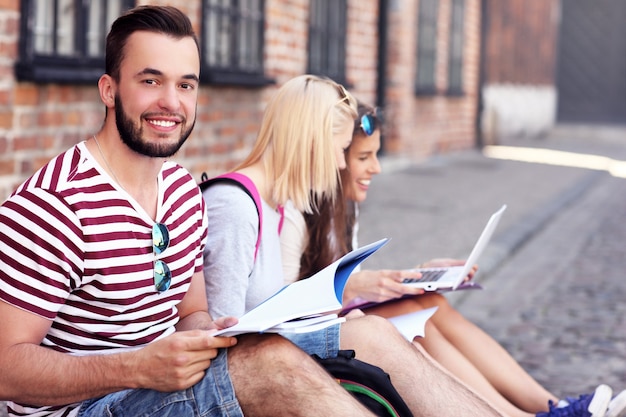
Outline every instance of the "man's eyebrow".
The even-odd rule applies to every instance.
[[[137,76],[146,75],[163,75],[162,71],[152,68],[147,67],[140,71],[136,74]]]
[[[199,82],[199,77],[195,74],[187,74],[182,77],[184,79],[191,80],[197,82]]]
[[[152,68],[148,67],[146,68],[145,68],[141,71],[137,73],[137,76],[146,75],[153,75],[162,76],[164,75],[162,71]],[[198,75],[191,73],[193,74],[186,74],[182,76],[183,79],[197,81],[195,82],[199,82],[199,78]]]

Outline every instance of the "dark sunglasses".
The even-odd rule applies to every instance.
[[[371,136],[375,132],[377,128],[377,124],[378,110],[376,110],[374,114],[369,113],[361,116],[360,121],[360,127],[367,136]]]
[[[171,284],[171,272],[167,264],[161,260],[155,260],[153,273],[155,289],[160,293],[168,290]],[[163,223],[155,223],[152,228],[152,232],[153,250],[156,256],[165,251],[168,247],[170,242],[168,229]]]

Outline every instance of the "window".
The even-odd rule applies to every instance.
[[[464,26],[464,15],[465,7],[464,0],[452,0],[450,32],[450,38],[448,56],[448,94],[453,95],[463,95],[463,79],[462,75],[463,65],[463,44],[464,38],[463,34]]]
[[[439,4],[438,0],[420,0],[419,4],[418,17],[417,64],[415,83],[415,94],[431,95],[436,93],[436,84],[435,73],[436,69],[437,35],[437,27]]]
[[[21,0],[21,19],[19,57],[15,70],[18,80],[39,82],[78,83],[94,83],[104,72],[104,60],[105,38],[112,22],[125,10],[133,6],[134,0],[93,0],[89,1],[73,0]]]
[[[265,23],[264,0],[204,0],[202,15],[202,62],[201,79],[212,84],[261,86],[274,82],[264,77],[264,27]]]
[[[311,0],[310,5],[308,56],[308,73],[326,76],[340,83],[345,84],[345,61],[347,10],[346,0]]]

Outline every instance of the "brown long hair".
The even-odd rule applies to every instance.
[[[356,202],[348,199],[344,187],[351,186],[349,167],[340,171],[341,181],[337,188],[337,199],[333,202],[327,198],[322,198],[315,200],[315,210],[311,213],[305,213],[304,217],[309,237],[306,247],[301,257],[298,279],[307,278],[338,259],[353,249],[352,245],[354,228],[356,223]],[[382,120],[372,107],[358,102],[358,114],[353,131],[353,141],[366,136],[361,126],[361,118],[368,113],[374,117],[375,125],[375,130],[381,129]],[[347,158],[350,146],[344,151]]]

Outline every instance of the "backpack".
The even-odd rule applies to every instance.
[[[211,185],[217,182],[226,182],[238,185],[251,197],[256,207],[259,218],[259,226],[256,244],[255,245],[254,259],[256,260],[257,255],[261,240],[263,219],[261,199],[256,187],[250,178],[242,174],[235,172],[230,172],[212,178],[208,178],[207,174],[203,172],[199,186],[201,191],[205,190]]]
[[[235,172],[230,172],[212,178],[208,178],[207,174],[203,172],[199,186],[201,191],[203,191],[216,182],[226,182],[238,185],[251,197],[256,207],[259,219],[259,225],[257,239],[255,246],[254,259],[255,261],[257,256],[261,240],[263,220],[262,205],[260,195],[255,185],[250,178],[245,175]],[[283,220],[283,210],[281,205],[278,209],[281,217],[278,229],[279,235],[281,231]]]
[[[412,413],[393,385],[389,375],[380,368],[356,359],[354,350],[339,350],[338,357],[322,359],[315,354],[311,356],[336,379],[338,383],[377,416],[392,417],[413,417]]]

